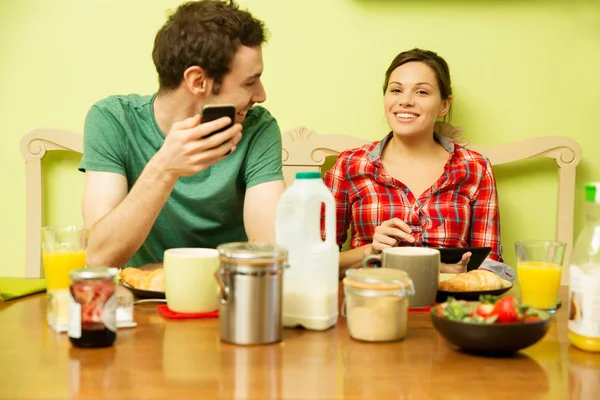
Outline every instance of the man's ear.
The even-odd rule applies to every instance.
[[[450,109],[450,108],[452,101],[452,97],[451,95],[443,102],[442,107],[438,115],[439,117],[443,117],[447,114]]]
[[[183,82],[185,86],[188,90],[193,96],[199,96],[203,97],[208,95],[211,93],[212,85],[213,80],[208,77],[204,69],[198,66],[191,66],[184,71],[183,78]]]

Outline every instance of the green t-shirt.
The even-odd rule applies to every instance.
[[[162,262],[164,251],[169,248],[192,247],[203,247],[214,248],[223,243],[247,240],[243,219],[243,207],[246,189],[268,181],[282,180],[282,147],[280,130],[276,121],[264,107],[256,106],[247,113],[243,125],[242,138],[233,153],[222,161],[190,177],[180,177],[144,243],[126,265],[137,267],[147,263]],[[155,120],[152,105],[156,96],[142,96],[133,94],[125,96],[111,96],[96,103],[90,110],[86,118],[84,132],[84,151],[79,170],[114,172],[126,176],[130,191],[148,162],[162,146],[165,138]],[[127,225],[119,229],[128,229]]]

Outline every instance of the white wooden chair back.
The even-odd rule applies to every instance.
[[[573,223],[576,167],[581,159],[581,148],[573,139],[557,136],[547,136],[534,138],[497,146],[486,146],[468,145],[473,149],[488,157],[494,166],[535,157],[546,157],[554,159],[558,167],[558,196],[556,218],[556,239],[567,243],[567,255],[564,262],[567,266],[573,243]],[[25,273],[27,277],[41,277],[41,242],[42,212],[42,159],[48,151],[63,150],[83,153],[83,134],[66,130],[52,129],[39,129],[28,133],[21,139],[20,150],[25,160],[26,170],[26,269]],[[343,134],[329,134],[321,135],[303,125],[286,131],[282,134],[283,146],[283,172],[286,183],[290,185],[298,171],[320,171],[327,156],[336,155],[344,150],[361,146],[367,142],[363,139]],[[568,279],[565,272],[564,279]]]
[[[576,167],[581,159],[581,148],[575,141],[569,138],[560,136],[543,136],[495,146],[481,146],[470,144],[465,146],[486,156],[494,166],[537,157],[544,157],[553,159],[558,167],[558,195],[556,213],[556,226],[555,239],[566,243],[567,247],[564,264],[568,265],[573,244],[573,231]],[[282,137],[283,143],[283,160],[284,178],[289,186],[293,180],[296,172],[305,171],[319,171],[327,156],[339,154],[343,150],[362,146],[368,141],[356,137],[340,134],[321,134],[302,126],[284,132]],[[568,284],[568,268],[563,268],[563,284]]]

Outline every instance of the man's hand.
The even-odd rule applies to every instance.
[[[162,171],[174,176],[191,176],[221,161],[234,151],[235,147],[242,137],[242,124],[234,124],[231,128],[206,138],[206,136],[228,125],[231,121],[229,117],[225,117],[205,123],[200,124],[200,115],[196,115],[176,123],[175,122],[166,136],[164,144],[151,161],[157,164]]]
[[[466,268],[472,254],[471,252],[467,252],[462,255],[461,261],[455,264],[450,264],[440,263],[440,273],[461,273],[466,272]]]
[[[393,218],[384,222],[380,225],[376,227],[372,243],[372,253],[381,253],[385,248],[397,246],[400,241],[405,241],[412,244],[415,240],[412,234],[411,228],[403,221],[397,218]]]

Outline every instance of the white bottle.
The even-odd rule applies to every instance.
[[[283,194],[278,204],[276,216],[276,243],[287,249],[289,266],[283,273],[283,325],[287,327],[301,326],[314,330],[324,330],[336,324],[338,316],[339,250],[336,241],[335,201],[331,193],[322,180],[319,172],[298,172],[294,182]],[[321,236],[321,206],[325,205],[325,241]]]
[[[586,215],[586,223],[575,244],[571,258],[570,275],[568,337],[569,342],[574,346],[582,350],[594,352],[600,352],[600,183],[595,182],[585,185]]]

